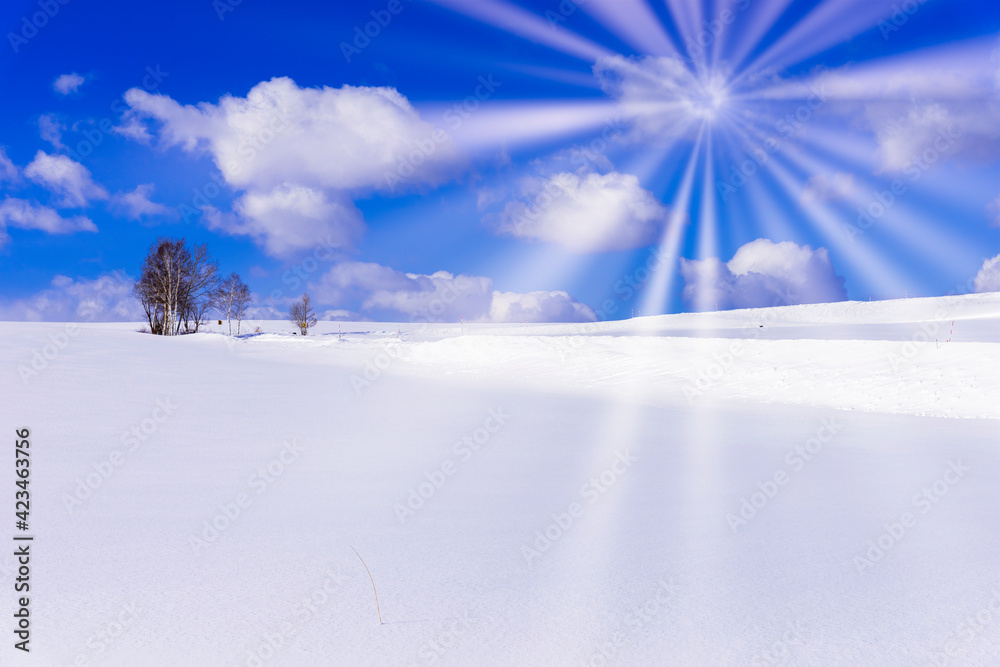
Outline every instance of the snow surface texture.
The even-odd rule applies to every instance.
[[[137,334],[135,324],[0,323],[0,365],[5,371],[3,428],[32,430],[32,653],[26,657],[5,646],[3,664],[60,665],[909,665],[1000,664],[1000,294],[874,303],[847,303],[646,318],[590,325],[401,325],[323,322],[314,337],[293,336],[288,322],[253,322],[271,332],[233,340],[214,332],[169,339]],[[0,555],[0,597],[13,608],[14,558]],[[377,584],[383,624],[379,624],[371,583],[352,546],[363,556]],[[13,460],[9,461],[3,499],[13,507]]]

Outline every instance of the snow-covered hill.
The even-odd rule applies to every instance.
[[[251,322],[265,332],[231,340],[217,331],[169,339],[135,333],[138,324],[0,323],[0,368],[4,368],[3,429],[31,428],[34,635],[29,665],[207,665],[994,664],[1000,660],[1000,483],[1000,294],[651,317],[599,324],[545,325],[320,323],[315,337],[292,336],[287,322]],[[11,591],[13,556],[0,556],[1,587]],[[378,588],[382,625],[367,573],[350,546],[363,555]],[[13,508],[13,460],[5,502]]]

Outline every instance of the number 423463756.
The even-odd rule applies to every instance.
[[[28,428],[16,430],[15,468],[17,492],[16,490],[15,514],[17,518],[16,527],[22,531],[28,530],[29,504],[30,498],[28,488],[30,472],[30,443],[28,439],[30,434]]]

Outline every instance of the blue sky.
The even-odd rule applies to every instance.
[[[1000,7],[968,1],[765,0],[601,0],[540,2],[425,0],[332,3],[194,2],[6,2],[0,73],[0,319],[133,319],[135,311],[123,288],[157,236],[179,236],[207,245],[224,273],[238,271],[257,296],[258,317],[279,316],[306,289],[328,319],[552,321],[848,299],[862,300],[1000,290]]]

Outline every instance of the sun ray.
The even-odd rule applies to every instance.
[[[659,251],[661,260],[653,271],[644,291],[641,303],[641,312],[652,315],[664,313],[666,305],[671,293],[676,264],[688,219],[688,212],[694,185],[695,170],[704,134],[703,129],[698,135],[690,155],[680,184],[670,205],[671,216],[659,243]]]
[[[553,49],[589,62],[594,62],[603,57],[613,55],[610,50],[548,21],[522,8],[502,0],[477,0],[470,2],[459,0],[429,0],[458,13],[463,14],[478,21],[518,35],[527,40]]]
[[[567,102],[547,101],[496,101],[485,107],[468,112],[465,118],[452,107],[436,110],[442,117],[442,126],[457,144],[471,151],[494,150],[498,144],[513,148],[521,145],[552,141],[614,126],[616,117],[620,114],[620,107],[612,101],[588,101],[580,100]]]
[[[743,69],[744,73],[774,67],[785,68],[800,63],[876,26],[879,20],[891,16],[893,9],[891,0],[823,0],[805,16],[794,24],[774,42],[758,57],[747,64]]]
[[[701,185],[701,191],[697,224],[696,255],[697,259],[704,259],[717,256],[718,252],[716,197],[714,190],[714,175],[713,134],[709,128],[704,145]],[[700,292],[696,295],[695,308],[701,311],[714,309],[716,297],[713,293]]]
[[[774,26],[794,0],[773,0],[765,3],[758,2],[750,4],[741,16],[738,30],[731,27],[725,33],[726,39],[717,41],[733,45],[725,54],[730,63],[739,70],[751,51],[759,45],[762,39]],[[732,40],[728,39],[729,34],[734,36]]]
[[[700,1],[682,0],[664,0],[673,21],[685,45],[692,43],[696,40],[700,30],[701,14]]]
[[[646,0],[589,0],[579,5],[583,10],[601,22],[608,29],[639,52],[655,56],[664,56],[676,54],[679,50]]]
[[[866,236],[867,225],[879,232],[889,236],[894,247],[908,247],[924,262],[939,261],[942,255],[967,261],[973,261],[978,258],[979,253],[976,247],[960,238],[953,230],[932,224],[920,206],[910,201],[906,196],[912,184],[901,178],[895,178],[892,183],[900,186],[894,194],[892,184],[876,183],[866,183],[863,191],[860,187],[845,197],[845,203],[849,204],[856,215],[845,216],[844,223],[849,231],[846,235],[858,238]],[[807,173],[822,173],[830,168],[814,149],[787,156],[788,160]],[[922,200],[934,196],[934,189],[923,188],[920,193]]]
[[[836,255],[839,261],[848,264],[852,275],[859,277],[869,291],[880,290],[884,293],[903,293],[913,277],[900,270],[891,257],[866,245],[853,242],[844,231],[844,220],[829,208],[821,206],[798,206],[802,222],[810,224],[823,238],[826,244]],[[774,157],[770,170],[790,200],[797,203],[798,179],[791,172],[784,154],[779,154]]]

